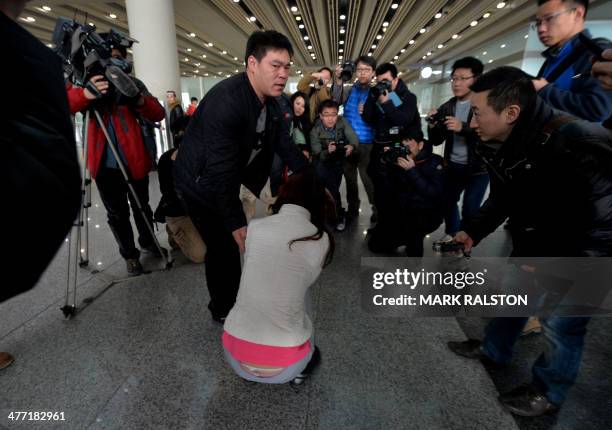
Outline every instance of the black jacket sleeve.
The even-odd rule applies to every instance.
[[[495,230],[500,225],[505,221],[509,214],[509,209],[507,206],[508,199],[505,195],[506,191],[504,186],[496,179],[492,176],[490,186],[490,193],[488,198],[482,206],[477,214],[470,218],[462,221],[461,229],[467,233],[474,241],[475,245]]]
[[[361,115],[363,121],[369,124],[374,125],[376,120],[376,113],[377,107],[376,102],[376,98],[372,97],[370,92],[367,98],[365,103],[363,112]]]

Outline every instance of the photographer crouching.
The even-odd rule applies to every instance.
[[[153,122],[161,121],[165,116],[164,109],[148,91],[144,84],[135,78],[130,77],[138,88],[138,93],[135,97],[127,98],[114,89],[102,74],[96,74],[89,79],[85,88],[68,85],[68,97],[71,113],[83,112],[94,106],[100,114],[114,144],[127,171],[136,194],[142,205],[144,216],[152,223],[152,211],[149,205],[148,175],[153,162],[144,143],[138,117]],[[88,131],[88,151],[87,164],[92,176],[95,180],[100,196],[107,211],[109,225],[118,243],[121,256],[126,260],[128,274],[132,276],[142,274],[144,270],[139,260],[140,254],[134,243],[134,237],[130,220],[130,202],[133,209],[138,207],[128,187],[113,153],[106,140],[104,133],[93,115],[89,118]],[[161,256],[145,220],[139,210],[133,210],[141,248],[157,256]],[[105,38],[111,49],[111,55],[115,62],[125,62],[127,42],[117,36],[117,32],[111,31]],[[129,67],[124,72],[129,73]]]
[[[442,220],[441,202],[443,191],[442,158],[432,153],[432,146],[423,140],[422,133],[404,129],[398,136],[397,142],[392,146],[385,146],[381,154],[378,175],[381,206],[379,210],[379,222],[370,232],[368,246],[371,251],[377,253],[393,253],[397,247],[405,245],[406,255],[410,257],[423,257],[423,238],[439,226]]]
[[[338,116],[339,107],[336,101],[326,100],[320,104],[320,120],[311,131],[310,137],[313,157],[315,157],[317,174],[334,198],[336,205],[337,222],[336,231],[344,231],[346,227],[346,214],[342,206],[340,191],[340,186],[347,158],[357,149],[359,142],[356,134],[346,119]]]

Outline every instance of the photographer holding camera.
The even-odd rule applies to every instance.
[[[612,133],[599,125],[579,119],[553,109],[537,96],[530,77],[520,70],[512,67],[500,67],[484,74],[471,86],[474,115],[471,122],[482,142],[476,149],[483,154],[491,179],[491,193],[477,215],[463,221],[462,230],[453,239],[463,244],[467,252],[499,227],[507,217],[525,228],[512,234],[512,257],[612,257],[612,176],[610,172],[612,161]],[[522,416],[537,416],[559,408],[577,377],[589,316],[554,316],[543,320],[544,333],[552,347],[541,355],[532,367],[533,379],[530,385],[520,387],[500,396],[500,400],[509,411]],[[513,347],[527,321],[528,317],[494,318],[488,325],[483,342],[473,339],[463,342],[449,342],[448,346],[453,352],[464,357],[507,364],[511,361]],[[536,272],[536,266],[528,271]]]
[[[309,119],[312,124],[314,124],[321,103],[326,100],[331,99],[331,92],[328,85],[332,77],[332,71],[327,67],[323,67],[316,72],[309,75],[305,75],[298,83],[297,90],[307,95],[307,100],[309,108]]]
[[[445,143],[444,151],[445,171],[445,194],[446,208],[444,213],[445,223],[445,236],[441,238],[440,242],[450,241],[459,229],[461,218],[465,219],[474,215],[480,207],[489,183],[486,166],[480,156],[475,153],[478,137],[474,129],[469,126],[472,117],[470,97],[471,93],[470,87],[483,72],[483,65],[478,59],[471,57],[466,57],[458,60],[452,65],[451,83],[454,96],[438,108],[430,111],[427,116],[429,141],[435,146]],[[464,193],[461,217],[458,208],[458,202],[462,193]]]
[[[149,205],[148,174],[153,164],[144,142],[141,127],[138,121],[139,117],[152,122],[161,121],[165,116],[164,109],[141,81],[132,77],[139,91],[136,97],[127,99],[119,95],[102,75],[97,75],[90,78],[86,87],[82,88],[69,85],[68,94],[70,109],[73,114],[95,107],[102,117],[105,125],[127,171],[148,222],[152,223],[152,211]],[[143,268],[139,260],[140,253],[134,243],[134,237],[130,220],[130,203],[139,236],[138,241],[142,249],[161,257],[160,253],[140,211],[134,210],[137,206],[102,130],[99,126],[94,115],[90,115],[88,127],[88,168],[95,181],[102,201],[107,211],[109,225],[119,246],[120,255],[125,259],[128,273],[133,276],[143,274]],[[127,54],[125,46],[116,44],[111,36],[108,41],[112,48],[111,57],[123,61]]]
[[[325,100],[320,106],[319,121],[311,131],[310,138],[313,157],[315,157],[317,173],[334,198],[336,205],[337,224],[336,231],[343,231],[346,227],[346,215],[343,209],[339,190],[346,161],[357,148],[359,144],[356,134],[346,119],[338,116],[339,106],[334,100]]]
[[[405,129],[396,137],[398,141],[392,146],[385,146],[380,157],[382,167],[376,180],[380,187],[377,191],[385,194],[381,200],[380,219],[376,226],[370,231],[368,246],[371,251],[377,253],[393,253],[398,246],[405,245],[406,255],[410,257],[423,257],[423,238],[439,226],[442,220],[440,204],[443,188],[442,158],[432,153],[432,147],[428,142],[424,142],[422,132]]]
[[[376,85],[370,88],[368,97],[365,103],[361,117],[364,122],[372,126],[374,130],[374,144],[361,147],[361,158],[368,160],[367,173],[371,178],[374,189],[373,195],[379,223],[384,217],[380,209],[389,206],[380,200],[385,194],[384,185],[379,175],[387,170],[381,162],[381,156],[384,148],[394,144],[397,139],[400,130],[405,131],[404,135],[417,136],[422,136],[421,125],[416,96],[410,92],[404,82],[399,78],[396,66],[390,63],[383,63],[376,70]]]
[[[361,116],[364,110],[365,103],[369,94],[370,84],[374,76],[376,64],[375,58],[363,55],[354,62],[348,61],[341,67],[336,67],[336,78],[332,90],[332,97],[340,105],[344,106],[343,114],[357,135],[360,145],[359,151],[352,154],[345,166],[344,176],[346,181],[347,198],[348,202],[348,220],[358,216],[360,204],[358,185],[358,171],[367,194],[369,202],[372,207],[372,219],[376,219],[376,210],[374,206],[374,194],[372,181],[367,173],[367,166],[369,162],[368,156],[373,139],[373,128],[363,120]],[[344,84],[351,80],[356,72],[357,81],[346,92]],[[365,151],[366,155],[362,156],[361,151]]]

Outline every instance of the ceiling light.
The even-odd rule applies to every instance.
[[[399,57],[397,54],[394,58],[394,60],[400,59],[399,58]]]
[[[296,21],[301,21],[301,17],[299,16],[297,16],[295,17]]]
[[[297,12],[298,10],[299,9],[295,6],[292,6],[291,9],[292,12]]]
[[[502,48],[502,49],[506,47],[506,44],[502,44],[501,46],[500,44],[500,48]]]
[[[203,53],[202,58],[207,58],[206,54],[204,54]]]
[[[42,11],[43,9],[46,13],[47,12],[51,11],[51,8],[48,6],[44,5],[43,7],[42,5]]]
[[[187,62],[189,61],[189,58],[185,57],[187,58],[184,58],[184,61]]]
[[[189,48],[188,47],[187,52],[192,52],[192,50],[193,49]]]
[[[342,59],[343,59],[343,56],[341,55],[337,58]]]
[[[505,7],[506,3],[505,2],[502,2],[498,3],[496,7],[499,9],[501,9]]]
[[[400,52],[403,53],[407,50],[404,48],[403,49],[402,48]]]
[[[112,19],[116,19],[117,17],[117,15],[113,14],[109,14],[109,17]]]
[[[378,40],[382,39],[383,36],[381,35],[377,35],[376,38]]]
[[[372,44],[372,49],[376,49],[377,45],[375,43],[373,46]]]
[[[24,21],[31,22],[35,22],[36,20],[36,19],[30,16],[29,16],[23,20],[26,20]]]
[[[428,30],[426,28],[422,28],[419,32],[422,34],[426,32]]]
[[[491,63],[495,60],[492,59],[487,62],[490,63]]]
[[[222,54],[225,55],[227,54],[227,51],[223,50],[225,51],[222,51]]]
[[[382,26],[384,27],[388,27],[389,23],[387,22],[383,22]]]
[[[256,21],[256,17],[254,16],[252,16],[248,19],[252,22],[255,22]]]
[[[210,47],[214,46],[213,42],[209,42],[208,45]]]
[[[297,74],[301,74],[301,70],[297,70],[296,72]]]
[[[195,38],[196,36],[196,34],[192,32],[192,33],[189,34],[190,37]]]
[[[297,27],[299,27],[299,29],[304,29],[304,26],[305,25],[301,24]]]
[[[440,19],[442,17],[442,13],[438,12],[440,13],[438,13],[434,16],[436,20],[437,19]]]
[[[95,26],[96,25],[92,22],[89,22],[90,27],[91,26]]]
[[[485,51],[481,54],[484,56],[488,55],[487,54],[487,51]]]
[[[458,34],[454,34],[452,37],[452,39],[456,39],[460,36]]]
[[[409,45],[411,45],[415,43],[415,41],[414,40],[410,40],[409,43]]]
[[[387,31],[387,27],[383,27],[382,29],[383,33]]]
[[[394,64],[394,61],[390,61],[390,64]]]
[[[238,61],[238,58],[236,57],[234,57],[234,61]]]
[[[423,56],[422,59],[424,60],[428,57],[425,56]]]
[[[391,9],[395,9],[394,10],[398,8],[398,4],[396,3],[395,3],[391,5]]]
[[[304,36],[303,39],[307,41],[308,39],[309,41],[309,37],[308,36]]]
[[[487,12],[483,15],[484,20],[485,19],[486,19],[490,17],[491,15],[491,13]]]
[[[370,52],[366,55],[368,56],[372,56],[372,53]]]
[[[205,73],[204,76],[209,76],[209,74],[207,73]]]
[[[431,56],[432,54],[432,52],[430,51],[429,52],[428,51],[426,55],[428,56]]]
[[[470,25],[472,27],[476,27],[474,26],[478,25],[478,22],[479,21],[475,20],[471,22]]]
[[[238,73],[240,71],[237,69],[236,68],[235,73]]]
[[[195,63],[194,62],[195,66],[200,66],[201,63],[197,62],[199,63]]]
[[[222,75],[222,72],[218,72],[219,75]]]
[[[339,52],[342,53],[345,51],[343,49],[339,49]]]
[[[240,0],[233,0],[235,4],[236,3],[239,3]]]
[[[294,65],[294,62],[292,61],[290,61],[290,65]]]
[[[232,75],[227,74],[226,77],[228,78]]]
[[[344,28],[343,30],[342,28],[340,31],[340,34],[344,34],[345,32]]]
[[[340,20],[345,20],[346,18],[347,17],[343,14],[339,16]]]
[[[526,39],[528,39],[529,35],[527,34],[523,37]]]
[[[50,42],[48,45],[47,43],[47,47],[52,48],[53,48],[53,46]]]
[[[420,75],[421,75],[422,78],[427,79],[433,74],[433,71],[431,67],[424,67],[421,71]]]
[[[308,47],[306,47],[310,50],[311,50],[313,49],[312,45],[308,45]]]
[[[442,71],[441,70],[438,70],[431,72],[435,75],[441,75],[442,73]]]
[[[439,49],[445,48],[444,47],[444,45],[442,44],[440,44],[436,47]]]
[[[344,43],[344,41],[342,40],[338,42],[340,43],[338,44],[343,45]]]

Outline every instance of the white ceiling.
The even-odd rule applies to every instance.
[[[517,0],[506,2],[503,8],[498,8],[499,0],[238,0],[174,0],[175,20],[181,73],[191,76],[197,68],[199,74],[232,74],[242,69],[244,50],[249,34],[258,29],[275,29],[287,35],[295,48],[294,73],[332,65],[370,52],[379,62],[394,61],[400,70],[408,74],[426,64],[438,64],[458,56],[501,35],[525,26],[535,16],[536,2],[532,0]],[[35,22],[19,21],[30,31],[45,43],[50,43],[55,21],[59,16],[74,18],[81,22],[93,22],[102,33],[112,27],[124,33],[129,34],[124,0],[112,2],[87,0],[78,0],[69,2],[54,0],[36,0],[29,3],[21,18],[33,17]],[[52,10],[45,12],[40,8],[45,4]],[[599,0],[591,3],[607,3],[607,0]],[[471,21],[478,21],[476,26],[470,27]],[[117,15],[116,20],[109,17],[110,13]],[[254,16],[256,21],[249,20],[249,16]]]

